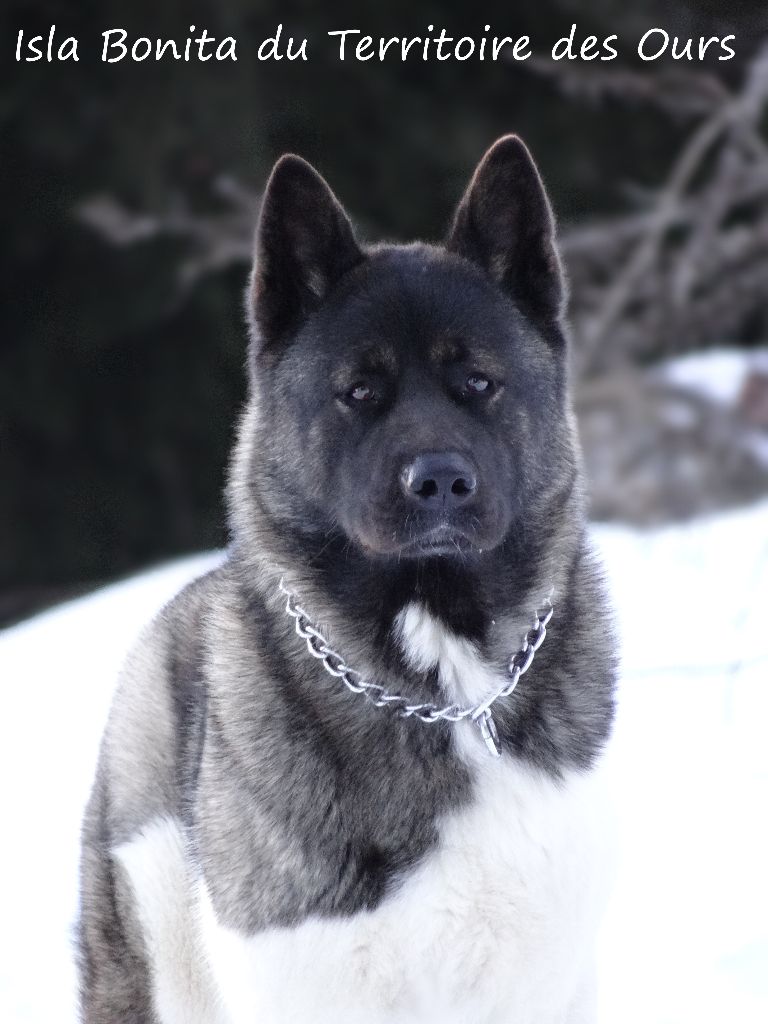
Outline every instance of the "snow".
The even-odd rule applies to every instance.
[[[621,618],[623,668],[616,730],[611,750],[617,782],[622,833],[622,862],[601,948],[602,1024],[707,1024],[726,1020],[749,1024],[768,1021],[768,754],[764,731],[768,712],[768,637],[761,621],[768,606],[768,504],[763,504],[683,528],[666,529],[646,534],[605,528],[597,532]]]
[[[726,348],[695,352],[661,362],[655,371],[662,380],[713,403],[727,412],[737,412],[742,422],[740,446],[763,466],[768,467],[768,433],[756,425],[751,425],[740,408],[743,404],[745,386],[751,374],[768,376],[768,347],[757,347],[750,349]],[[682,429],[697,429],[697,419],[690,407],[668,404],[666,411],[670,424]],[[673,417],[680,421],[673,424]]]
[[[113,681],[130,646],[144,623],[186,582],[219,562],[220,554],[192,558],[109,587],[0,633],[0,691],[3,703],[0,719],[0,767],[4,825],[0,853],[0,1017],[2,1024],[67,1024],[76,1020],[75,975],[71,951],[71,932],[76,910],[80,822],[92,780],[100,738],[110,702]]]
[[[725,1020],[748,1024],[768,1022],[768,749],[764,732],[768,713],[768,632],[761,621],[768,607],[768,502],[687,526],[648,532],[605,527],[594,530],[619,611],[623,664],[617,725],[611,752],[622,833],[622,856],[600,950],[600,1024],[708,1024]],[[221,556],[215,553],[183,561],[105,589],[0,634],[0,673],[4,705],[0,723],[0,758],[5,824],[0,852],[0,1020],[19,1024],[75,1021],[71,928],[75,912],[79,826],[116,671],[140,626],[185,582],[217,563]]]
[[[661,376],[679,387],[696,392],[720,405],[732,407],[736,405],[745,382],[751,372],[768,373],[768,348],[758,348],[747,350],[731,347],[695,352],[665,361],[660,368]]]

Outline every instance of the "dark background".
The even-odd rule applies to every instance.
[[[368,239],[440,238],[470,171],[493,138],[512,129],[525,137],[541,166],[565,233],[587,223],[611,223],[642,207],[664,181],[683,145],[713,108],[707,89],[738,90],[768,28],[765,0],[698,3],[541,0],[528,4],[443,5],[395,1],[365,10],[360,5],[260,2],[33,2],[5,4],[0,43],[0,621],[10,621],[48,603],[166,557],[226,543],[221,491],[235,417],[243,395],[245,336],[241,304],[259,192],[274,160],[283,150],[296,150],[320,167]],[[601,67],[581,65],[553,75],[544,64],[428,62],[338,63],[327,30],[357,26],[373,35],[422,35],[430,23],[453,34],[528,34],[541,57],[575,20],[580,36],[619,34],[620,58]],[[190,24],[238,39],[238,62],[100,62],[101,30],[122,26],[134,35],[185,39]],[[674,67],[669,60],[644,65],[635,55],[636,41],[653,24],[683,36],[736,34],[737,60]],[[15,64],[16,32],[44,34],[55,21],[59,43],[68,34],[80,38],[80,62]],[[308,63],[258,63],[256,45],[281,22],[286,35],[310,37]],[[724,343],[753,345],[767,337],[765,302],[738,300]],[[661,326],[628,354],[626,362],[642,368],[663,357],[670,345]],[[654,497],[647,521],[662,521],[713,506],[713,500],[662,508]],[[712,344],[715,338],[675,329],[678,350]],[[622,519],[622,509],[597,496],[595,515]],[[691,73],[677,94],[693,106],[673,110],[676,72]],[[582,296],[578,245],[574,258],[574,303]],[[577,376],[590,383],[598,376],[592,366]],[[727,485],[741,499],[751,487]]]

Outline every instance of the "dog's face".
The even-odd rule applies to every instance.
[[[477,559],[502,543],[535,500],[552,487],[553,468],[562,465],[549,451],[562,442],[565,377],[565,344],[560,324],[563,290],[550,210],[538,174],[523,143],[509,136],[487,153],[461,202],[445,249],[419,245],[359,249],[345,214],[322,179],[298,157],[283,158],[273,172],[263,204],[251,301],[255,330],[253,361],[255,396],[261,407],[258,471],[269,477],[273,511],[296,528],[325,537],[341,530],[347,541],[372,557]]]

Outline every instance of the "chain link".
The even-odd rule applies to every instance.
[[[481,703],[473,706],[462,706],[456,703],[440,706],[432,702],[412,703],[405,696],[388,692],[381,685],[365,680],[345,663],[341,655],[331,648],[324,636],[313,624],[309,615],[298,602],[295,594],[286,588],[282,579],[278,587],[286,599],[285,612],[295,620],[295,630],[298,636],[305,640],[309,653],[321,662],[324,669],[332,676],[339,679],[352,693],[363,694],[377,707],[389,706],[397,709],[401,717],[414,717],[429,724],[439,721],[457,722],[468,719],[479,724],[483,737],[492,753],[497,756],[500,752],[498,737],[490,712],[492,705],[498,700],[512,694],[522,676],[530,667],[547,634],[547,628],[554,611],[550,592],[535,615],[533,624],[524,637],[521,648],[510,657],[507,668],[507,677],[497,690]]]

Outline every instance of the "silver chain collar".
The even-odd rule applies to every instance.
[[[341,680],[350,692],[364,695],[377,707],[394,706],[402,717],[415,717],[428,724],[443,720],[455,723],[467,719],[476,724],[490,754],[497,758],[501,753],[501,745],[490,707],[498,700],[512,694],[522,676],[530,667],[547,634],[547,626],[554,612],[550,592],[535,615],[533,626],[525,635],[521,648],[510,657],[507,667],[507,678],[487,699],[476,705],[467,707],[454,703],[441,707],[431,702],[412,703],[402,695],[390,693],[381,685],[367,681],[346,665],[342,657],[330,647],[327,640],[313,624],[307,612],[299,605],[295,594],[285,587],[282,578],[278,587],[286,597],[285,612],[295,620],[295,631],[306,643],[309,653],[318,660],[330,675]]]

